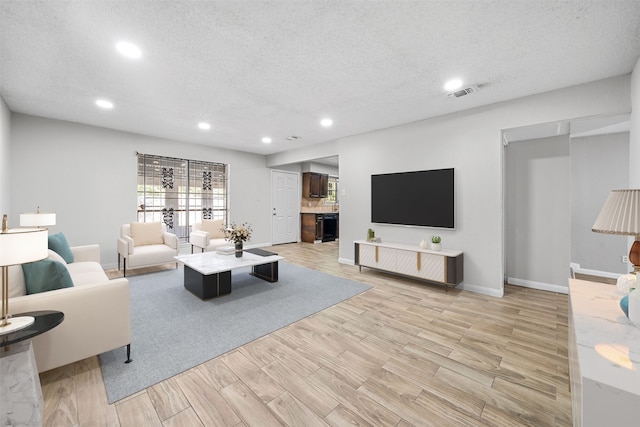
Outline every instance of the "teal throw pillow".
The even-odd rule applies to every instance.
[[[66,238],[63,233],[58,233],[48,237],[48,248],[59,254],[68,264],[74,262],[74,257]]]
[[[22,264],[24,274],[27,293],[28,295],[62,288],[73,287],[73,283],[66,266],[59,262],[48,259],[43,260],[31,263]]]

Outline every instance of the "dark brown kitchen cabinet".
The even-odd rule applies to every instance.
[[[335,241],[338,237],[338,231],[339,225],[338,220],[340,214],[333,212],[331,213],[301,213],[301,241],[309,243]]]
[[[326,198],[328,194],[328,175],[324,174],[309,172],[305,172],[303,175],[302,196],[308,198]]]
[[[301,213],[302,218],[301,241],[309,243],[313,243],[317,240],[322,240],[323,232],[323,224],[322,215],[318,215],[314,213]]]

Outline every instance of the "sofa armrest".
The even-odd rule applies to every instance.
[[[130,296],[128,279],[120,278],[104,282],[62,289],[12,298],[10,302],[11,314],[45,310],[56,310],[64,313],[64,321],[53,329],[32,339],[38,371],[42,372],[124,346],[131,343]]]
[[[190,235],[190,243],[194,246],[204,249],[208,247],[210,239],[209,237],[209,233],[201,230],[192,231]]]
[[[176,235],[168,232],[165,232],[163,237],[164,243],[174,249],[178,249],[178,239]]]
[[[100,263],[101,261],[100,246],[97,244],[90,245],[76,246],[70,248],[74,256],[74,262],[95,262]]]
[[[126,258],[133,253],[134,247],[134,243],[132,238],[128,236],[123,236],[118,238],[117,245],[118,253]]]

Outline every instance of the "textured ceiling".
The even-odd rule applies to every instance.
[[[16,1],[0,0],[0,94],[12,111],[99,126],[170,139],[264,154],[273,153],[536,93],[629,73],[640,55],[640,1],[347,1]],[[461,98],[446,98],[442,86],[446,78],[460,77],[480,90]],[[114,45],[123,39],[139,45],[143,56],[135,61],[118,55]],[[114,101],[114,110],[100,110],[92,104],[98,96]],[[318,122],[325,115],[334,119],[333,128],[322,128]],[[200,120],[210,122],[213,128],[205,132],[195,127]],[[267,134],[274,141],[267,145],[259,141]],[[285,139],[291,135],[302,137],[295,142]]]

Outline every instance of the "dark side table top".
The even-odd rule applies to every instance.
[[[29,339],[48,331],[59,325],[64,319],[64,313],[57,311],[35,311],[12,315],[13,317],[28,316],[34,317],[34,323],[24,328],[4,335],[0,335],[0,347],[7,346],[25,340]]]

